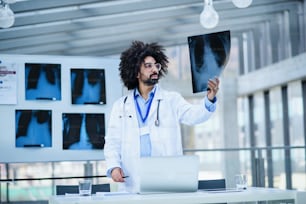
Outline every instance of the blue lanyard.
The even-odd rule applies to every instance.
[[[134,95],[134,99],[136,104],[137,110],[140,116],[143,123],[145,123],[145,122],[148,117],[150,109],[155,93],[156,88],[153,93],[150,94],[149,104],[147,109],[146,112],[145,116],[143,117],[139,104],[137,98],[136,94],[136,90],[135,89]]]

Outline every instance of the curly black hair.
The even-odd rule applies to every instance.
[[[162,66],[158,76],[162,77],[167,74],[168,62],[168,58],[164,52],[164,48],[160,45],[156,43],[146,43],[139,41],[133,41],[131,46],[126,50],[121,53],[119,68],[120,75],[121,79],[128,90],[134,89],[134,88],[138,87],[138,81],[137,76],[140,70],[141,65],[146,57],[150,56],[154,58],[156,62],[161,64]]]

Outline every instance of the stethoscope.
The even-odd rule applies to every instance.
[[[157,107],[157,111],[156,118],[154,123],[156,127],[159,127],[160,123],[159,116],[159,111],[160,103],[161,99],[158,99],[157,102],[158,102]],[[127,95],[124,99],[123,104],[123,111],[125,115],[125,106],[127,99],[128,96]],[[129,117],[131,117],[130,115]]]
[[[157,102],[158,100],[157,108],[157,112],[155,122],[155,126],[158,127],[159,127],[160,123],[159,118],[159,111],[160,101],[162,100],[158,99]]]

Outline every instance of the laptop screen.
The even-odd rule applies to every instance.
[[[193,192],[197,191],[198,187],[199,160],[198,156],[192,155],[184,156],[178,156],[156,157],[145,157],[140,159],[140,189],[139,193],[143,194],[146,193],[159,193],[182,192]]]

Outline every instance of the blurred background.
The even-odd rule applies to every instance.
[[[191,103],[199,103],[205,93],[192,94],[189,52],[187,41],[188,36],[198,35],[228,30],[231,32],[231,47],[229,61],[221,77],[217,111],[209,121],[203,124],[194,126],[182,126],[182,131],[185,154],[198,154],[201,159],[200,179],[209,179],[226,178],[227,186],[233,187],[234,174],[243,173],[248,176],[248,186],[261,186],[288,189],[306,190],[306,53],[306,0],[253,0],[246,8],[240,8],[230,0],[205,1],[201,0],[71,0],[22,0],[8,1],[1,0],[0,9],[8,11],[10,22],[2,22],[3,10],[0,16],[0,54],[26,54],[105,57],[118,58],[121,52],[128,47],[133,40],[141,40],[147,42],[158,42],[166,47],[166,51],[170,59],[169,74],[159,82],[166,89],[178,91]],[[0,202],[23,203],[27,202],[46,203],[48,198],[55,193],[55,186],[59,184],[77,184],[78,179],[68,179],[64,177],[101,176],[93,179],[94,184],[111,182],[105,175],[105,162],[101,160],[89,161],[72,161],[29,163],[0,163],[0,180],[15,179],[15,182],[0,182]],[[205,19],[199,19],[205,6],[213,6],[218,16],[216,25],[205,25]],[[6,135],[1,132],[0,140]],[[209,19],[210,22],[217,19]]]

